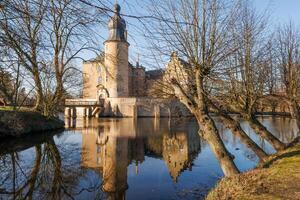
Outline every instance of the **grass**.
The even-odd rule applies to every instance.
[[[4,111],[4,109],[0,110],[0,138],[3,137],[19,137],[30,133],[37,132],[50,131],[64,128],[64,122],[58,119],[59,118],[50,117],[46,117],[37,112],[33,112],[28,109],[24,109],[16,111],[16,112],[12,110],[8,107],[9,108],[6,107]]]
[[[206,199],[209,200],[223,199],[254,200],[254,199],[261,200],[275,200],[280,199],[289,200],[300,200],[300,142],[293,147],[291,147],[270,157],[267,161],[261,164],[255,169],[233,177],[222,179],[212,191],[208,195]]]
[[[14,107],[12,106],[0,106],[0,112],[1,110],[4,111],[13,111],[14,109]],[[19,111],[30,111],[30,108],[26,107],[17,107],[16,110]]]
[[[13,107],[9,106],[0,106],[0,110],[5,110],[6,111],[13,110]]]

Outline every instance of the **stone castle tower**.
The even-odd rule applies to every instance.
[[[114,16],[110,20],[108,25],[109,31],[109,38],[104,42],[105,48],[105,54],[104,63],[105,67],[106,75],[105,87],[107,91],[109,96],[114,98],[119,97],[129,97],[129,87],[128,89],[129,81],[129,77],[128,54],[128,50],[129,44],[127,41],[127,36],[126,25],[125,20],[121,18],[120,13],[120,7],[117,3],[114,7],[114,12],[115,12]]]

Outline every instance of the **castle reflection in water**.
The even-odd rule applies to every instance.
[[[158,119],[140,118],[136,119],[130,118],[125,118],[121,119],[108,119],[68,120],[67,128],[82,131],[82,142],[81,165],[84,168],[92,169],[100,173],[102,180],[102,189],[113,199],[123,199],[128,188],[127,179],[127,168],[129,164],[135,163],[136,167],[136,173],[139,173],[139,165],[145,160],[145,156],[159,158],[163,159],[169,171],[171,177],[176,182],[180,173],[187,169],[191,169],[193,161],[199,153],[201,142],[196,126],[183,126],[188,122],[180,120]]]

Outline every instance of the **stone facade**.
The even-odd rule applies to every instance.
[[[84,81],[83,94],[83,98],[93,98],[93,99],[110,97],[114,98],[121,97],[143,97],[148,96],[147,90],[154,84],[149,84],[150,82],[152,83],[156,81],[156,77],[150,76],[143,66],[142,66],[137,63],[134,67],[129,61],[127,67],[123,65],[118,65],[123,67],[122,69],[118,69],[118,67],[112,67],[108,68],[104,63],[104,55],[100,55],[98,58],[88,61],[83,62],[83,77]],[[108,61],[106,61],[114,66],[116,65]],[[117,81],[114,77],[119,77]],[[116,71],[119,70],[119,72]]]
[[[102,84],[104,78],[105,81],[105,74],[100,72],[104,71],[104,67],[100,60],[94,59],[96,60],[92,61],[84,62],[83,67],[83,83],[84,81],[83,90],[83,98],[88,99],[86,98],[92,99],[96,99],[98,95],[98,85]]]
[[[146,94],[145,90],[147,89],[146,86],[146,72],[144,67],[142,66],[137,62],[136,66],[135,67],[130,64],[129,71],[130,72],[129,75],[130,82],[129,83],[129,88],[130,92],[129,95],[135,97],[141,97],[146,96]]]
[[[190,114],[186,107],[183,106],[180,102],[175,100],[173,101],[167,101],[163,99],[151,98],[146,97],[142,98],[141,97],[137,98],[133,97],[131,98],[110,98],[106,99],[105,110],[101,114],[101,116],[105,116],[107,117],[111,116],[122,117],[176,117],[187,116]]]

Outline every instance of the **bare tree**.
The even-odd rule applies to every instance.
[[[40,65],[37,52],[40,50],[38,46],[39,42],[42,22],[45,12],[44,6],[40,6],[30,1],[9,1],[4,4],[4,8],[1,12],[1,34],[2,40],[6,47],[13,51],[11,59],[18,57],[23,67],[31,74],[33,79],[35,83],[37,96],[37,105],[41,104],[43,96],[41,82],[39,74],[40,70]]]
[[[281,82],[283,83],[282,87],[283,91],[279,95],[284,97],[289,104],[291,111],[291,115],[296,119],[298,128],[300,129],[300,110],[298,101],[299,101],[300,78],[299,74],[300,74],[300,31],[291,24],[284,26],[278,29],[278,33],[276,38],[277,40],[277,54],[278,62],[275,61],[279,69],[280,73]]]
[[[265,91],[266,95],[273,95],[277,93],[280,88],[280,72],[276,64],[276,44],[273,40],[269,40],[266,47],[266,53],[265,57],[264,68],[266,71],[267,76],[266,77],[266,86]],[[271,38],[274,38],[275,34],[273,34],[272,33]],[[272,110],[272,112],[275,112],[275,110]]]
[[[163,56],[169,56],[167,52],[174,51],[178,53],[173,53],[164,73],[163,88],[161,89],[165,94],[172,95],[179,99],[190,111],[196,118],[200,128],[199,132],[210,145],[214,153],[218,159],[225,175],[230,176],[239,172],[233,161],[232,157],[225,147],[220,137],[215,124],[209,113],[208,109],[210,92],[209,85],[216,70],[222,68],[223,61],[234,51],[229,44],[231,39],[228,31],[233,19],[233,13],[230,7],[230,1],[210,0],[198,0],[176,1],[171,2],[166,0],[158,3],[153,0],[150,9],[153,18],[161,20],[152,20],[146,28],[149,38],[153,39],[153,50]]]
[[[75,0],[66,0],[62,1],[56,0],[47,1],[41,0],[28,0],[24,1],[19,0],[5,1],[4,7],[1,11],[0,29],[2,43],[13,52],[10,59],[18,59],[20,64],[33,81],[36,93],[36,102],[35,109],[40,111],[45,115],[54,115],[67,89],[63,85],[73,81],[75,76],[70,75],[78,75],[78,70],[74,65],[75,61],[80,58],[80,54],[83,50],[90,49],[93,45],[93,41],[91,25],[97,19],[101,18],[102,13],[96,12],[87,12],[92,10],[86,9],[86,5]]]
[[[263,97],[265,93],[266,81],[269,74],[266,74],[266,62],[269,55],[264,52],[267,52],[268,42],[266,31],[267,27],[266,17],[256,12],[251,6],[248,1],[241,1],[239,17],[230,31],[233,35],[233,42],[237,49],[227,60],[227,66],[224,74],[219,75],[219,80],[221,80],[220,87],[216,87],[216,95],[214,95],[215,101],[222,105],[224,110],[237,113],[244,119],[248,121],[253,130],[265,139],[271,143],[276,150],[281,150],[285,148],[285,145],[270,132],[263,125],[256,117],[256,107],[259,99]]]

